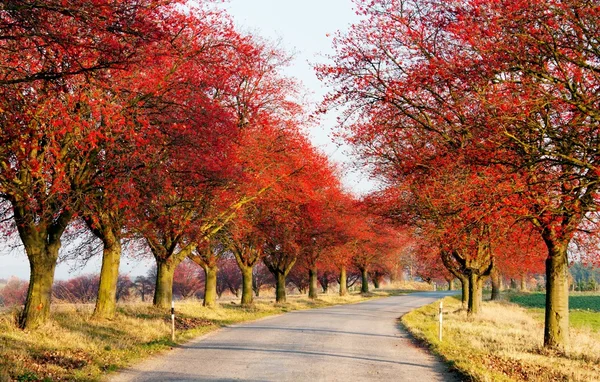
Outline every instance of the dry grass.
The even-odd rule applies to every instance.
[[[456,298],[448,297],[444,299],[445,310],[444,321],[444,338],[442,344],[438,340],[437,317],[438,303],[431,304],[403,316],[402,323],[417,337],[429,343],[433,349],[464,373],[479,381],[600,381],[600,333],[587,329],[570,329],[571,345],[565,354],[548,352],[543,347],[543,323],[527,310],[513,304],[504,302],[484,302],[482,312],[478,317],[472,318],[468,317]]]
[[[146,303],[121,305],[116,319],[109,321],[96,321],[91,318],[92,305],[54,305],[50,321],[43,327],[34,331],[22,331],[15,326],[16,310],[0,314],[0,381],[39,381],[72,380],[88,381],[99,380],[104,374],[127,366],[140,359],[152,354],[170,349],[175,343],[170,342],[170,314],[157,310]],[[312,301],[304,297],[290,296],[288,303],[275,305],[270,298],[259,299],[252,307],[242,307],[231,301],[214,308],[203,308],[200,301],[176,302],[177,330],[176,343],[180,343],[223,326],[295,310],[358,302],[367,299],[359,295],[352,295],[342,298],[335,295],[322,295],[319,299]]]

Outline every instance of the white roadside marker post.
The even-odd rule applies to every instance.
[[[439,341],[442,342],[442,335],[443,317],[443,303],[444,302],[440,301],[439,308]]]
[[[175,340],[175,313],[174,304],[174,300],[172,300],[171,313],[171,324],[172,322],[171,329],[171,334],[172,342],[176,341]]]

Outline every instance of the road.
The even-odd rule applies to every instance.
[[[153,358],[114,376],[111,380],[115,382],[134,381],[225,381],[234,380],[257,381],[420,381],[458,381],[457,377],[447,371],[447,367],[426,351],[412,343],[407,334],[399,328],[397,320],[401,315],[415,308],[432,302],[448,293],[423,292],[408,295],[377,299],[357,304],[293,312],[253,322],[228,327],[188,343],[163,356]]]

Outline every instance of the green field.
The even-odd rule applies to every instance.
[[[570,316],[570,324],[572,327],[581,328],[587,327],[600,332],[600,294],[584,293],[571,294],[569,298]],[[508,295],[510,301],[525,307],[531,308],[537,313],[536,316],[543,320],[543,310],[545,307],[545,294],[541,293],[531,293],[521,294]]]

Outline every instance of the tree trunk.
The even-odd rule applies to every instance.
[[[278,272],[276,278],[276,302],[279,303],[285,303],[286,301],[286,276],[284,273]]]
[[[462,294],[461,298],[462,306],[464,309],[467,305],[468,307],[469,297],[469,281],[468,279],[465,275],[464,277],[460,277],[459,279],[461,283]]]
[[[448,279],[448,290],[450,291],[454,290],[454,279],[450,279],[449,281]]]
[[[218,269],[217,265],[211,266],[205,265],[203,267],[205,274],[205,288],[204,295],[203,306],[208,307],[212,307],[216,306],[217,290],[217,275]]]
[[[480,296],[481,298],[480,289],[481,281],[479,276],[476,273],[472,272],[469,275],[469,294],[468,302],[467,307],[468,305],[467,311],[468,315],[476,315],[480,313]]]
[[[253,291],[252,286],[253,266],[244,266],[240,268],[242,275],[242,290],[241,305],[245,305],[245,306],[253,304]]]
[[[308,297],[311,299],[315,299],[318,297],[317,274],[318,271],[316,266],[309,268],[309,290]]]
[[[117,286],[121,253],[121,244],[119,240],[103,240],[104,244],[102,264],[99,282],[98,293],[95,307],[93,317],[100,319],[112,319],[116,312],[116,300]]]
[[[176,267],[171,262],[161,261],[157,259],[157,275],[155,291],[153,303],[156,308],[166,309],[171,308],[174,272]]]
[[[34,329],[46,322],[49,316],[52,290],[54,278],[55,269],[58,257],[58,253],[61,243],[59,239],[50,244],[25,239],[23,240],[29,261],[31,273],[26,302],[24,309],[21,314],[19,320],[19,326],[24,329]],[[26,240],[30,243],[24,243]]]
[[[523,292],[527,291],[527,276],[526,274],[522,274],[520,280],[520,291]]]
[[[375,289],[379,289],[380,287],[380,280],[378,276],[376,274],[373,278],[372,276],[372,281]]]
[[[500,299],[500,292],[501,276],[499,271],[494,267],[491,274],[491,280],[492,288],[491,299],[492,301],[496,301]]]
[[[569,313],[568,268],[567,245],[562,246],[552,246],[549,250],[549,256],[546,260],[546,304],[545,315],[544,346],[548,348],[563,350],[569,343]]]
[[[340,274],[339,295],[341,296],[345,296],[348,294],[347,283],[347,271],[345,266],[342,266],[340,270]]]
[[[368,272],[366,267],[360,269],[361,273],[362,282],[361,289],[361,293],[367,293],[369,292],[368,279]]]

